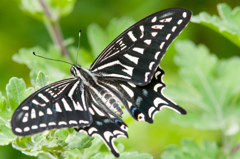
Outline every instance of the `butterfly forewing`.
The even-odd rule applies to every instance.
[[[72,79],[63,80],[49,85],[41,89],[34,93],[21,103],[14,113],[12,117],[11,123],[13,132],[18,135],[21,136],[31,135],[46,130],[58,128],[81,127],[90,125],[92,122],[92,118],[89,111],[88,106],[86,99],[86,95],[85,90],[81,89],[81,80],[74,78],[70,78]]]
[[[91,71],[98,73],[107,78],[113,78],[119,80],[128,81],[138,85],[146,85],[150,82],[161,59],[166,51],[166,50],[171,43],[179,34],[182,31],[189,21],[192,13],[189,10],[180,8],[172,8],[174,9],[169,9],[158,12],[147,17],[132,26],[125,31],[120,35],[105,49],[103,51],[94,62],[90,68]]]

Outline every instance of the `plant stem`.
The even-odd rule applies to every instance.
[[[240,147],[240,141],[232,148],[231,153],[232,156],[236,151],[239,151]]]
[[[69,54],[64,44],[63,40],[63,36],[62,36],[60,27],[58,21],[58,16],[53,16],[53,15],[50,10],[46,4],[44,0],[39,0],[40,3],[46,16],[46,18],[44,18],[44,21],[47,28],[54,43],[57,48],[61,49],[62,55],[65,56],[69,56]]]

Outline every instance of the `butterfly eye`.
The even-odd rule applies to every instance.
[[[71,67],[70,71],[75,77],[76,73],[74,67]]]

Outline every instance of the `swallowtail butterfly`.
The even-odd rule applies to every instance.
[[[96,135],[100,136],[114,156],[118,157],[119,155],[114,145],[114,140],[120,136],[128,137],[128,126],[121,118],[122,110],[121,103],[135,120],[153,123],[154,114],[164,107],[167,107],[185,115],[186,111],[164,96],[162,92],[165,86],[162,80],[164,72],[159,66],[160,62],[168,47],[184,28],[188,23],[192,14],[189,10],[181,8],[171,8],[153,14],[136,23],[121,34],[106,47],[93,63],[89,69],[82,68],[80,65],[72,65],[71,72],[75,77],[55,82],[40,89],[31,95],[21,103],[12,116],[11,123],[12,130],[16,135],[21,136],[31,135],[52,129],[69,128],[74,128],[78,131],[84,131],[90,136]]]

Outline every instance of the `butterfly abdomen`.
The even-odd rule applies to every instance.
[[[105,104],[112,110],[117,114],[119,115],[123,114],[122,110],[120,106],[116,96],[115,96],[110,92],[106,92],[105,94],[104,92],[103,99],[104,101],[105,99]]]
[[[107,106],[111,111],[115,113],[119,116],[122,114],[123,114],[123,112],[119,104],[119,99],[109,90],[105,87],[99,84],[99,83],[94,87],[88,88],[91,89],[92,93],[96,95],[94,96],[93,97],[99,105],[101,105],[103,104]]]

